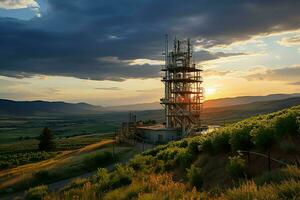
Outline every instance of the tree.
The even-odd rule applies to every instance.
[[[42,133],[39,138],[40,142],[39,145],[39,149],[42,151],[50,151],[55,149],[55,145],[53,139],[54,139],[53,134],[52,134],[50,129],[46,127],[45,127],[42,132]]]

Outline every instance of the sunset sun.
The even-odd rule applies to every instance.
[[[205,96],[209,97],[215,94],[216,92],[216,88],[212,87],[209,87],[205,88]]]

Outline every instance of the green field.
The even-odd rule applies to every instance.
[[[67,116],[63,117],[4,117],[0,118],[0,144],[4,144],[36,138],[41,132],[44,127],[50,128],[56,137],[61,138],[68,136],[99,133],[109,133],[114,132],[116,128],[119,124],[119,122],[110,120],[111,121],[107,121],[101,116]]]

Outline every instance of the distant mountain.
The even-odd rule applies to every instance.
[[[134,111],[151,110],[156,110],[163,109],[162,105],[158,102],[152,102],[154,103],[149,103],[133,104],[127,105],[115,106],[105,107],[104,110],[109,111]]]
[[[296,97],[300,97],[300,93],[295,93],[293,94],[272,94],[264,96],[244,96],[228,98],[224,98],[209,100],[205,101],[204,106],[205,108],[220,107],[225,107],[229,106],[246,104],[256,102],[271,101],[275,100],[279,100]]]
[[[74,103],[58,102],[36,101],[16,101],[10,100],[0,99],[0,115],[55,115],[92,114],[96,114],[108,112],[118,112],[137,111],[160,110],[164,109],[159,102],[137,104],[105,107],[101,106],[96,106],[85,103]],[[226,109],[231,106],[244,105],[249,104],[256,102],[260,102],[257,106],[261,105],[263,102],[267,102],[273,101],[280,100],[289,99],[293,97],[300,97],[300,93],[295,94],[275,94],[264,96],[247,96],[228,98],[217,99],[205,101],[204,105],[204,109],[206,110],[215,112],[222,109],[222,107],[226,107]],[[290,101],[286,101],[286,104],[289,105]],[[266,103],[265,107],[269,105]],[[219,109],[212,109],[214,108],[221,108]]]
[[[10,100],[0,99],[0,114],[3,115],[53,115],[58,114],[56,115],[67,114],[86,114],[97,113],[103,108],[100,106],[94,106],[89,104],[83,103],[77,103],[73,104],[73,103],[58,102],[36,101],[16,101]]]
[[[218,107],[204,108],[201,118],[202,118],[204,124],[210,124],[208,125],[217,124],[221,124],[233,122],[237,121],[253,116],[261,114],[265,114],[298,105],[300,105],[300,97],[293,97],[295,98],[284,99],[271,101],[253,102],[253,103],[237,105],[224,107]],[[163,110],[150,110],[148,111],[140,111],[136,113],[139,120],[154,119],[162,123],[164,120],[163,116],[164,114]]]
[[[208,100],[204,102],[204,107],[206,108],[221,107],[225,107],[229,106],[246,104],[256,102],[279,100],[295,97],[300,97],[300,93],[296,93],[292,94],[273,94],[265,96],[246,96],[227,98],[222,98],[218,99]],[[128,105],[116,106],[106,107],[103,109],[110,111],[131,111],[152,110],[157,110],[162,109],[162,105],[158,102],[153,102],[151,103],[145,103]]]
[[[266,114],[272,112],[278,111],[283,109],[298,105],[300,105],[300,97],[296,97],[292,98],[278,100],[266,101],[255,102],[247,104],[236,105],[224,107],[218,107],[204,108],[202,115],[202,119],[207,123],[210,124],[222,124],[228,122],[236,121],[256,115],[261,114]]]

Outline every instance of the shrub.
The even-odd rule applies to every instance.
[[[201,168],[197,167],[194,165],[192,165],[190,169],[187,169],[187,177],[189,181],[189,183],[193,186],[194,186],[198,189],[200,189],[202,187],[203,183],[203,176]]]
[[[246,171],[246,167],[245,160],[240,157],[242,156],[232,156],[234,157],[229,157],[229,161],[226,166],[226,170],[229,174],[231,177],[235,178],[242,177],[244,176]]]
[[[133,168],[135,170],[146,171],[148,171],[151,170],[146,167],[148,166],[153,166],[155,163],[155,158],[153,156],[149,155],[139,155],[141,154],[137,155],[132,159],[129,162],[129,166]]]
[[[99,168],[97,171],[96,175],[93,177],[95,182],[96,182],[96,186],[98,193],[102,193],[104,191],[109,188],[110,184],[110,177],[108,172],[107,169],[103,168]]]
[[[253,128],[250,133],[253,138],[253,143],[260,149],[264,150],[269,150],[276,141],[275,134],[275,130],[272,128],[268,126],[260,126],[256,128]]]
[[[248,150],[252,148],[253,146],[253,144],[251,140],[250,131],[240,128],[235,130],[234,131],[231,135],[229,142],[233,151],[242,150]]]
[[[25,195],[25,199],[28,200],[42,200],[48,193],[48,187],[44,185],[40,185],[42,186],[36,186],[38,187],[31,188],[27,191],[26,191]]]
[[[284,114],[280,114],[282,115],[276,117],[275,119],[275,123],[276,133],[280,136],[284,136],[282,135],[287,134],[294,135],[298,133],[299,125],[297,119],[297,113],[292,111],[289,111]]]
[[[134,170],[131,167],[119,164],[115,167],[117,168],[112,172],[110,177],[112,185],[113,188],[120,187],[125,185],[129,185],[131,182],[134,174]]]
[[[179,164],[182,169],[186,168],[186,167],[190,166],[194,158],[194,157],[187,149],[183,149],[185,150],[180,151],[177,155],[175,159],[176,163]]]
[[[196,139],[193,139],[189,142],[188,147],[187,146],[189,152],[194,155],[198,154],[199,152],[199,146],[201,143],[198,138],[194,138]]]
[[[168,147],[173,147],[186,148],[188,145],[188,141],[186,139],[182,139],[182,140],[170,142],[168,145]]]
[[[229,133],[225,132],[226,130],[225,128],[225,131],[218,131],[214,134],[212,142],[214,150],[217,153],[222,153],[230,151],[230,145],[229,143],[230,137]]]
[[[208,137],[206,138],[201,142],[201,147],[200,145],[201,151],[204,151],[202,152],[207,153],[211,155],[214,155],[215,153],[214,148],[212,143],[212,139]]]
[[[184,148],[174,147],[171,147],[167,148],[163,150],[158,153],[157,152],[156,158],[164,161],[173,160],[174,160],[176,156],[180,151],[184,150]]]

